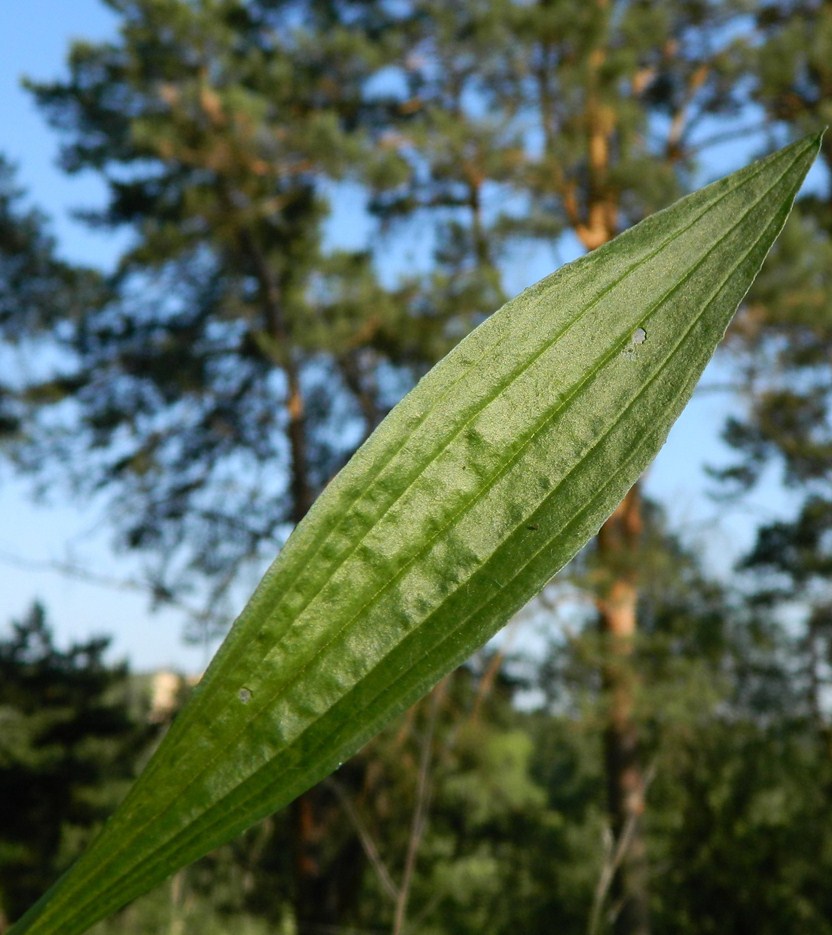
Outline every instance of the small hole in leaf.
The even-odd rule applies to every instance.
[[[247,688],[241,688],[239,692],[239,697],[240,701],[244,704],[248,704],[251,700],[252,694],[251,690]]]
[[[629,342],[622,351],[622,355],[628,357],[634,357],[637,352],[639,347],[647,341],[647,333],[644,328],[639,327],[631,334]]]

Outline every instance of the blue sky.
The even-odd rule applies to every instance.
[[[0,3],[0,149],[18,164],[20,182],[51,217],[65,255],[79,261],[109,253],[106,238],[87,231],[70,218],[72,208],[102,200],[102,188],[91,175],[69,178],[56,166],[57,140],[20,85],[23,75],[39,80],[61,77],[69,43],[76,38],[104,39],[114,33],[116,20],[99,0],[27,0],[23,3]]]
[[[182,618],[174,612],[150,614],[146,598],[139,594],[83,582],[72,576],[20,567],[10,556],[28,565],[70,561],[101,576],[124,580],[139,574],[137,561],[113,554],[101,504],[73,503],[64,490],[56,492],[46,504],[34,505],[25,488],[0,462],[0,627],[22,615],[36,596],[44,601],[60,643],[102,633],[113,635],[113,658],[127,657],[136,670],[172,665],[193,671],[205,666],[205,648],[185,647],[180,640]],[[116,255],[119,240],[87,230],[72,218],[72,209],[103,203],[103,188],[93,176],[68,177],[56,166],[57,140],[20,86],[21,75],[43,80],[61,76],[69,42],[74,38],[104,39],[115,32],[115,18],[98,0],[28,0],[19,4],[8,0],[0,5],[0,150],[19,165],[19,181],[35,204],[49,215],[62,252],[70,260],[108,266]],[[707,498],[703,466],[726,458],[717,434],[733,402],[717,393],[696,396],[673,430],[648,477],[648,490],[666,504],[674,523],[704,546],[709,564],[716,573],[728,573],[732,558],[749,544],[755,523],[784,511],[787,502],[772,476],[743,507],[728,510]],[[708,166],[708,178],[736,169],[747,156],[740,151],[723,149]],[[517,276],[535,278],[548,271],[530,263]],[[718,366],[706,373],[704,383],[722,381]]]

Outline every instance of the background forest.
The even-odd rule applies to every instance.
[[[149,609],[175,605],[187,616],[185,638],[209,640],[226,629],[236,609],[235,583],[269,561],[322,488],[396,401],[458,340],[515,292],[565,259],[590,250],[732,165],[832,122],[832,4],[827,0],[651,0],[102,0],[119,22],[112,41],[73,43],[61,79],[27,85],[60,144],[62,168],[102,179],[109,198],[84,219],[123,246],[112,270],[67,260],[45,214],[19,188],[14,165],[0,160],[0,342],[28,365],[0,370],[0,460],[30,484],[105,503],[114,547],[142,558]],[[725,393],[732,415],[720,429],[733,457],[711,472],[710,487],[729,515],[764,480],[783,491],[778,519],[756,515],[753,542],[733,569],[706,535],[693,536],[638,484],[579,558],[490,645],[294,806],[184,871],[94,932],[472,935],[476,933],[832,933],[832,242],[832,141],[827,135],[816,172],[730,331],[706,391]],[[160,703],[157,681],[108,662],[105,639],[57,646],[43,606],[0,630],[0,934],[88,843],[149,756],[190,686],[182,677]]]

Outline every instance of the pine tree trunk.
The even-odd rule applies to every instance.
[[[298,935],[311,935],[321,925],[337,924],[338,919],[330,919],[319,893],[321,874],[319,849],[320,843],[320,833],[317,827],[315,793],[314,788],[300,796],[291,804],[291,819],[293,848],[294,890],[293,907]]]
[[[608,572],[606,588],[597,601],[600,629],[606,643],[607,653],[602,675],[607,708],[607,722],[604,735],[604,748],[610,822],[614,838],[613,854],[618,862],[612,885],[614,930],[617,935],[648,935],[650,928],[647,854],[643,829],[645,786],[634,713],[636,677],[632,657],[637,629],[637,551],[642,528],[639,488],[635,485],[598,533],[598,551]]]
[[[596,541],[605,579],[603,591],[597,598],[600,629],[608,649],[602,677],[607,708],[604,736],[604,754],[610,823],[614,838],[613,856],[616,862],[612,886],[612,914],[614,935],[650,935],[647,854],[643,831],[645,786],[634,716],[635,675],[632,658],[637,628],[637,556],[642,528],[641,503],[638,484],[634,486],[600,530]],[[602,29],[597,47],[590,53],[587,63],[587,96],[585,109],[587,158],[586,200],[583,218],[573,205],[575,232],[588,251],[599,247],[616,236],[620,194],[609,178],[612,147],[618,116],[600,94],[601,74],[608,54]],[[608,24],[609,0],[595,0],[597,8]]]

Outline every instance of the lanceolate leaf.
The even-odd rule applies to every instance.
[[[478,328],[417,385],[336,478],[296,530],[235,624],[199,687],[144,773],[93,846],[11,932],[74,935],[203,854],[287,803],[338,766],[381,727],[497,631],[592,535],[659,450],[787,216],[792,200],[819,147],[819,138],[803,140],[677,203],[522,293]]]

